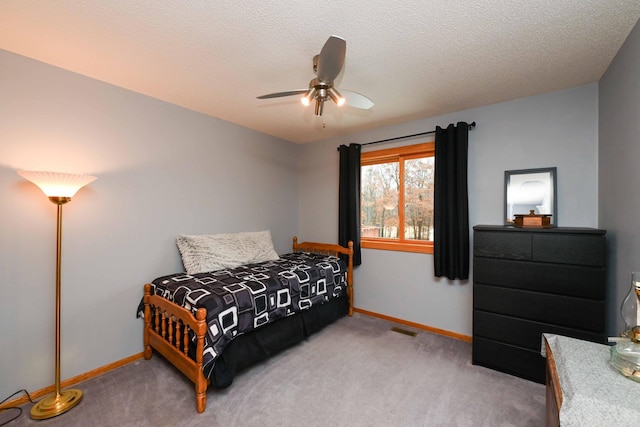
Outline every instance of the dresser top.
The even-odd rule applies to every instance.
[[[503,225],[476,225],[472,228],[477,231],[490,231],[513,232],[538,233],[558,233],[565,234],[569,233],[582,234],[598,234],[605,235],[606,230],[584,227],[563,227],[541,228],[528,228]]]

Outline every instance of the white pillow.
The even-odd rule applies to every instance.
[[[270,232],[271,231],[249,232],[211,235],[178,235],[176,241],[182,257],[183,264],[188,274],[193,274],[229,268],[234,268],[241,265],[279,259],[279,257],[274,248]]]

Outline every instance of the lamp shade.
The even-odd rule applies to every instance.
[[[73,174],[53,172],[43,171],[28,171],[18,170],[17,174],[35,184],[44,192],[47,197],[66,197],[70,198],[74,196],[79,189],[97,179],[96,177],[82,174]]]

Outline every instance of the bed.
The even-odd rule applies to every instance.
[[[270,260],[207,272],[191,274],[183,273],[160,277],[144,286],[144,295],[138,311],[144,319],[144,358],[150,360],[154,349],[194,383],[196,408],[200,414],[206,409],[206,394],[209,384],[221,389],[230,386],[237,372],[303,340],[344,315],[353,316],[353,245],[350,241],[347,247],[333,244],[306,242],[300,243],[293,237],[293,252]]]

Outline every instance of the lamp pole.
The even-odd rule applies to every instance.
[[[95,180],[96,177],[85,175],[77,175],[52,172],[16,171],[19,175],[37,185],[47,196],[51,202],[57,205],[56,261],[55,331],[55,393],[38,401],[30,410],[31,418],[38,420],[51,418],[59,415],[76,406],[82,399],[83,395],[80,389],[71,389],[61,390],[60,383],[61,347],[61,274],[62,240],[62,206],[70,201],[77,191],[85,185]]]
[[[52,196],[48,199],[57,206],[56,270],[55,332],[55,394],[45,398],[36,403],[31,409],[30,413],[32,418],[38,420],[51,418],[61,414],[69,410],[78,404],[82,399],[82,391],[78,389],[71,389],[61,390],[60,382],[61,348],[61,275],[62,241],[62,206],[70,201],[71,197]]]

